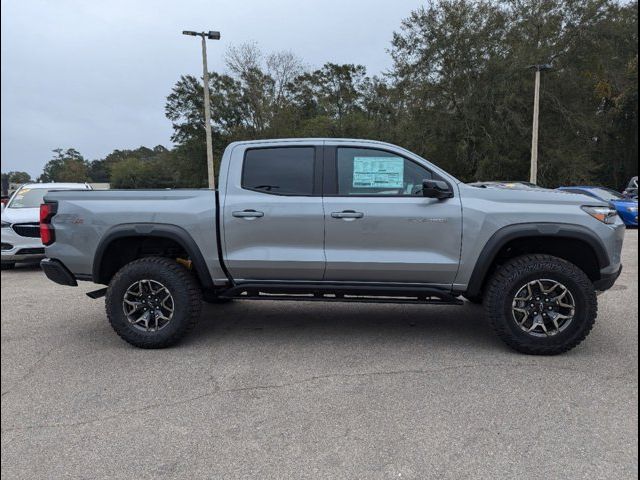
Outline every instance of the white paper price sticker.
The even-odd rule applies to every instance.
[[[353,188],[403,188],[404,174],[404,159],[397,157],[354,157],[353,162]]]

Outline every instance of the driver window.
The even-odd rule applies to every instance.
[[[380,150],[363,148],[337,148],[337,155],[338,195],[359,195],[422,196],[422,180],[434,178],[432,173],[420,165],[395,154]]]

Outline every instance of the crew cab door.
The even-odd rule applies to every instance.
[[[223,252],[226,265],[232,277],[237,280],[322,280],[325,264],[323,245],[324,241],[324,215],[321,196],[322,146],[279,143],[275,145],[253,147],[241,144],[233,149],[227,168],[225,192],[221,199],[223,220]]]
[[[370,148],[337,144],[325,148],[324,197],[325,221],[325,252],[327,263],[324,280],[338,281],[422,283],[449,287],[454,281],[459,265],[462,232],[461,201],[451,181],[456,197],[443,200],[425,198],[422,194],[423,179],[444,179],[417,159],[405,156],[402,150]]]

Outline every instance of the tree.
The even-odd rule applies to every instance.
[[[183,173],[176,160],[178,156],[177,151],[171,151],[159,145],[151,149],[142,146],[136,150],[116,150],[105,158],[103,162],[109,162],[110,180],[112,188],[170,188],[192,186],[181,181]]]
[[[62,167],[54,179],[57,182],[85,182],[89,181],[87,163],[79,160],[66,160]]]
[[[130,189],[137,188],[143,188],[147,179],[147,167],[143,161],[134,157],[130,157],[121,160],[114,164],[111,170],[111,175],[110,179],[112,188]]]
[[[109,182],[110,176],[110,169],[108,164],[104,159],[100,159],[89,162],[88,169],[88,176],[92,182],[101,183],[105,183]]]
[[[294,102],[305,120],[301,128],[308,129],[309,125],[330,125],[328,131],[324,132],[326,136],[353,136],[357,131],[356,125],[365,117],[364,104],[364,91],[367,80],[365,66],[349,64],[341,65],[331,63],[327,63],[320,69],[300,75],[296,78],[291,86]],[[319,123],[318,116],[322,119]]]
[[[541,96],[540,163],[539,177],[543,185],[552,186],[577,182],[604,183],[618,187],[610,168],[611,158],[626,158],[625,149],[637,158],[637,127],[637,97],[624,108],[625,124],[613,127],[614,135],[625,134],[611,142],[612,116],[604,123],[604,110],[617,118],[609,92],[622,94],[620,87],[627,84],[632,99],[636,78],[623,81],[627,70],[637,56],[637,4],[620,5],[608,0],[573,2],[568,0],[479,2],[467,0],[441,0],[413,12],[395,35],[392,43],[393,83],[403,94],[402,110],[405,126],[398,137],[400,142],[422,154],[436,158],[448,169],[463,179],[528,178],[533,75],[526,66],[554,59],[554,70],[544,75]],[[630,175],[636,166],[624,168],[621,177]],[[617,152],[614,144],[625,146]]]
[[[32,180],[30,176],[27,172],[19,171],[11,171],[1,175],[2,177],[7,179],[8,182],[18,184],[30,183]]]
[[[44,182],[85,182],[89,180],[88,171],[88,165],[81,154],[76,150],[72,148],[65,149],[58,148],[53,150],[54,154],[53,158],[46,164],[41,175],[37,180]]]

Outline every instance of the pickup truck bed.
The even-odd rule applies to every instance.
[[[151,253],[154,247],[150,240],[146,244],[131,242],[136,238],[174,240],[184,251],[184,256],[191,259],[204,284],[212,288],[215,283],[224,284],[227,280],[219,261],[216,221],[216,193],[207,189],[186,190],[123,190],[61,191],[50,194],[47,199],[55,199],[58,205],[55,221],[56,242],[47,247],[47,256],[54,258],[64,258],[64,263],[77,279],[107,283],[115,272],[115,266],[128,259],[144,253],[144,248],[149,248]],[[133,251],[122,246],[135,244],[141,251]]]

